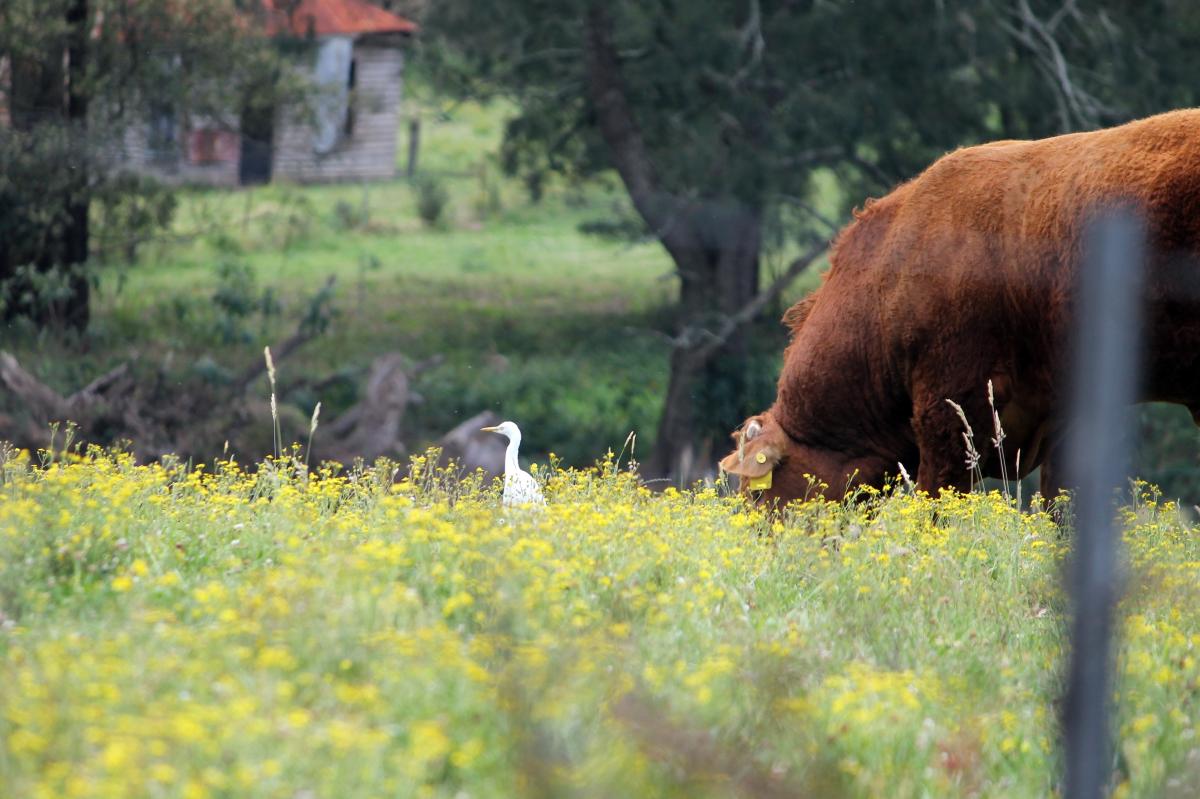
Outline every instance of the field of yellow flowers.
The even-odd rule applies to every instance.
[[[1045,797],[1057,789],[1056,699],[1060,695],[1066,604],[1059,585],[1066,545],[1047,514],[1020,513],[999,493],[926,498],[899,491],[845,505],[811,501],[781,520],[770,520],[713,490],[652,494],[610,459],[589,471],[542,470],[549,505],[545,513],[503,512],[494,487],[427,469],[420,458],[398,475],[389,465],[347,473],[308,473],[287,458],[246,470],[235,466],[136,465],[124,455],[99,452],[41,463],[11,451],[0,458],[0,797],[281,797],[950,796]],[[1144,492],[1124,513],[1127,564],[1116,692],[1114,783],[1125,796],[1194,795],[1200,784],[1200,662],[1200,538],[1179,509]]]

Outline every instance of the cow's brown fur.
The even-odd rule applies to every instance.
[[[960,423],[947,398],[962,405],[975,431],[985,474],[999,474],[999,460],[986,440],[992,428],[985,387],[991,379],[1007,438],[1004,443],[1008,475],[1015,475],[1018,450],[1021,476],[1053,458],[1061,431],[1060,408],[1071,321],[1070,306],[1086,219],[1099,207],[1131,203],[1145,217],[1149,250],[1146,279],[1145,399],[1184,404],[1200,417],[1200,110],[1181,110],[1104,130],[1033,141],[1008,141],[961,149],[939,159],[921,175],[866,206],[840,234],[833,250],[831,270],[822,286],[783,317],[792,332],[774,405],[733,435],[739,447],[722,461],[722,469],[748,480],[769,465],[773,482],[761,498],[782,503],[813,492],[810,476],[827,486],[825,495],[840,497],[851,483],[879,485],[903,463],[925,491],[969,487]],[[1055,494],[1057,469],[1043,469],[1043,492]],[[764,465],[754,457],[760,451],[770,455]]]

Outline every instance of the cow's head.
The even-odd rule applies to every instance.
[[[882,481],[884,464],[865,459],[853,459],[825,449],[806,445],[795,440],[784,431],[770,411],[749,418],[732,435],[736,448],[719,463],[722,470],[739,478],[739,490],[758,502],[780,507],[793,500],[822,496],[839,500],[850,485],[861,482],[874,483]]]
[[[737,430],[732,433],[736,448],[719,463],[723,471],[738,476],[741,480],[741,489],[746,490],[750,483],[764,484],[773,480],[773,472],[785,455],[790,439],[770,414],[761,414],[750,418]]]
[[[751,417],[732,435],[736,448],[720,462],[721,470],[739,478],[739,490],[758,501],[779,505],[804,496],[804,489],[810,489],[810,481],[803,478],[803,487],[796,482],[803,474],[792,474],[801,459],[800,447],[782,428],[769,412]]]

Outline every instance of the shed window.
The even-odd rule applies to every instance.
[[[211,129],[192,130],[189,154],[190,161],[195,164],[211,164],[220,160],[218,148],[219,144],[218,137],[219,131]]]
[[[152,161],[157,164],[168,165],[174,163],[179,157],[179,145],[177,119],[175,111],[170,105],[162,104],[154,104],[150,110],[148,124],[147,141]]]

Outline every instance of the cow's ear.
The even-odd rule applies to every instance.
[[[782,431],[778,426],[772,423],[764,424],[760,418],[754,416],[742,429],[732,435],[738,447],[720,462],[720,466],[723,471],[752,479],[762,477],[773,471],[783,457],[785,441]]]

